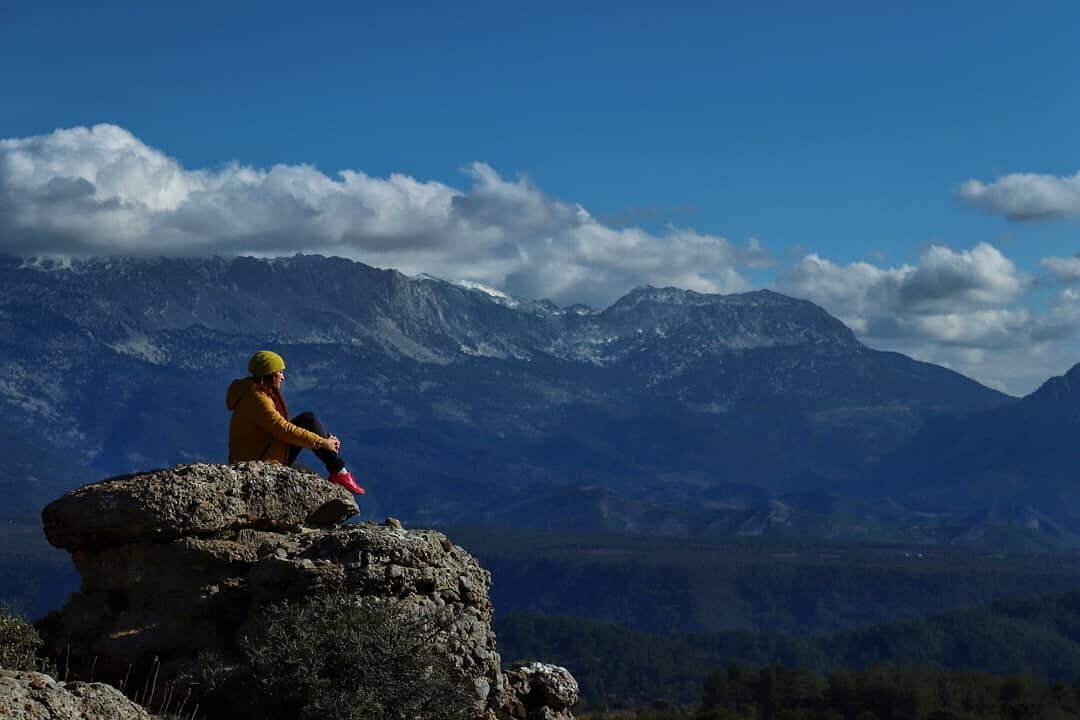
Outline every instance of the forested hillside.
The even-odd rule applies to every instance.
[[[699,704],[676,706],[660,702],[646,708],[603,709],[579,714],[580,720],[1072,720],[1080,715],[1080,687],[1063,683],[1049,683],[1028,675],[1001,677],[985,673],[896,666],[878,666],[858,671],[839,671],[823,676],[804,669],[772,665],[754,672],[736,663],[711,673]]]
[[[1065,720],[1080,716],[1080,688],[1062,683],[1048,683],[1030,676],[999,677],[985,673],[936,670],[916,667],[875,667],[857,671],[837,671],[823,678],[805,670],[771,666],[754,673],[737,665],[712,674],[707,682],[697,720]]]
[[[882,664],[976,671],[1003,675],[1029,673],[1050,682],[1073,682],[1080,678],[1080,592],[945,613],[925,619],[886,624],[845,633],[802,639],[782,635],[743,632],[691,634],[668,636],[577,618],[518,615],[497,619],[496,628],[501,648],[508,658],[542,656],[572,668],[582,687],[583,700],[592,705],[628,702],[644,705],[657,701],[681,703],[696,701],[707,676],[718,667],[734,662],[756,667],[778,664],[817,673],[860,669]]]
[[[668,634],[746,630],[810,637],[961,608],[1036,595],[1080,591],[1080,558],[1072,555],[987,553],[966,548],[818,543],[761,538],[719,539],[571,535],[455,528],[447,533],[474,553],[494,575],[493,598],[502,615],[524,613],[585,617],[646,631]]]

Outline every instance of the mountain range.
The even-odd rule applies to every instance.
[[[1080,364],[1062,376],[1051,378],[1031,394],[1014,403],[963,417],[940,416],[927,423],[913,439],[883,459],[880,476],[883,490],[917,500],[923,507],[941,509],[965,505],[1002,513],[1007,508],[1025,508],[1026,523],[1035,529],[1048,520],[1032,508],[1054,508],[1054,516],[1080,517],[1080,495],[1076,492],[1080,483]]]
[[[8,522],[35,523],[37,508],[63,491],[105,476],[195,461],[224,461],[228,416],[223,400],[227,382],[243,375],[251,352],[269,347],[287,359],[285,394],[292,412],[313,409],[343,441],[343,454],[369,491],[363,504],[370,516],[389,513],[420,523],[456,523],[669,533],[764,534],[869,537],[899,533],[933,542],[954,540],[1001,522],[1024,533],[1071,541],[1079,508],[1055,502],[1069,486],[1077,410],[1077,369],[1019,401],[950,370],[865,346],[841,322],[810,302],[767,291],[717,296],[670,288],[639,287],[604,309],[516,298],[480,285],[382,270],[344,259],[300,255],[288,258],[107,258],[73,261],[0,258],[0,447],[8,460],[0,471]]]

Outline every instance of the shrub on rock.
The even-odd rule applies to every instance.
[[[342,591],[331,591],[294,602],[283,601],[266,607],[243,641],[259,685],[278,701],[282,716],[314,720],[410,719],[421,717],[427,720],[461,720],[477,717],[476,696],[472,681],[452,659],[445,643],[455,619],[449,609],[434,611],[391,598],[357,597]]]
[[[10,670],[39,670],[43,662],[37,658],[36,653],[42,643],[42,639],[34,628],[19,617],[10,613],[6,607],[0,605],[0,668]]]

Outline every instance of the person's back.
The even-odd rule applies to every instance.
[[[258,351],[248,363],[249,377],[233,380],[226,393],[226,406],[232,413],[229,430],[229,463],[259,460],[291,466],[303,448],[312,449],[326,467],[329,481],[342,486],[356,494],[365,494],[364,489],[358,485],[339,454],[340,442],[337,437],[326,432],[318,418],[311,412],[302,413],[290,421],[280,387],[284,380],[285,365],[281,356],[270,351]]]
[[[229,386],[226,397],[226,406],[232,413],[229,429],[229,463],[262,460],[284,465],[288,463],[289,447],[294,446],[323,449],[325,439],[312,432],[283,420],[287,414],[283,401],[273,396],[280,395],[273,387],[254,378],[241,378],[233,381]]]

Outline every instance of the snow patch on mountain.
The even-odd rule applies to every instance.
[[[499,303],[508,307],[515,308],[521,305],[521,302],[503,291],[497,289],[477,282],[465,280],[455,280],[450,283],[464,289],[481,292],[489,296]]]
[[[30,269],[45,272],[53,272],[63,270],[70,270],[73,264],[73,260],[70,256],[58,255],[47,255],[43,256],[30,257],[23,260],[18,269]]]
[[[163,365],[167,359],[167,352],[155,344],[149,337],[141,333],[133,333],[123,340],[108,343],[108,347],[116,352],[136,357],[155,365]]]

